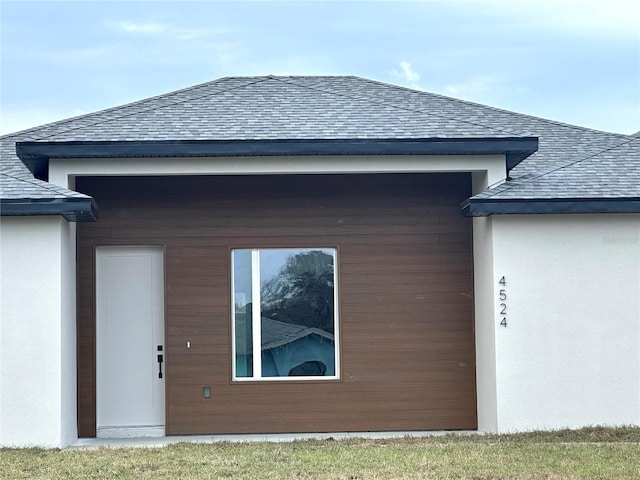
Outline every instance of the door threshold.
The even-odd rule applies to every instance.
[[[99,439],[129,439],[165,437],[165,426],[127,426],[125,427],[119,426],[117,427],[97,427],[96,436]]]

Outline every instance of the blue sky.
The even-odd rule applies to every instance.
[[[243,75],[355,75],[420,89],[578,125],[622,133],[640,131],[640,2],[633,0],[465,0],[383,1],[153,1],[0,1],[1,36],[0,133],[9,132],[141,99],[225,76]]]

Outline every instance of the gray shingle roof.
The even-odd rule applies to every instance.
[[[557,162],[556,166],[550,166],[513,179],[498,187],[480,194],[476,198],[564,199],[573,198],[585,199],[608,198],[640,198],[640,138],[631,136],[617,140],[614,145],[606,148],[596,148],[592,154],[572,155],[572,161]]]
[[[315,327],[307,327],[301,325],[286,323],[265,317],[261,317],[261,322],[262,326],[261,345],[262,350],[265,350],[285,345],[310,335],[316,335],[332,342],[334,341],[334,335]],[[252,348],[251,338],[246,335],[246,329],[251,327],[245,322],[239,322],[236,326],[237,335],[236,352],[240,354],[246,354],[251,352]]]
[[[15,154],[15,135],[0,137],[0,200],[36,199],[40,200],[49,199],[80,198],[90,199],[88,196],[35,178]],[[20,139],[26,139],[29,137],[25,136]]]
[[[510,171],[513,179],[473,198],[477,201],[569,197],[612,198],[640,197],[640,162],[637,145],[627,136],[578,127],[429,93],[355,77],[283,77],[265,76],[224,78],[163,95],[1,137],[0,198],[76,198],[83,195],[34,179],[15,154],[14,141],[42,141],[46,142],[91,141],[329,139],[478,138],[539,137],[539,150]]]
[[[38,139],[52,141],[113,141],[158,140],[318,139],[413,138],[507,137],[513,135],[496,128],[432,111],[422,106],[397,105],[391,100],[382,102],[360,94],[360,90],[368,86],[368,81],[353,77],[259,77],[255,78],[225,78],[187,89],[71,120],[64,124],[55,124],[38,132]],[[314,87],[324,81],[336,81],[348,90],[347,94]]]

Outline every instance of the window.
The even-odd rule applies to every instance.
[[[338,369],[336,287],[336,248],[277,248],[273,249],[232,249],[232,316],[233,346],[233,380],[261,380],[313,378],[339,378]]]

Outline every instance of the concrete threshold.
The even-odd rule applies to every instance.
[[[381,432],[347,432],[313,433],[260,434],[230,434],[208,435],[182,435],[159,437],[113,438],[81,438],[67,448],[72,449],[121,448],[137,447],[142,448],[156,448],[178,443],[212,444],[223,442],[269,442],[273,443],[314,440],[378,439],[413,438],[442,436],[451,434],[458,435],[474,435],[483,433],[476,431],[456,431],[403,431]]]

